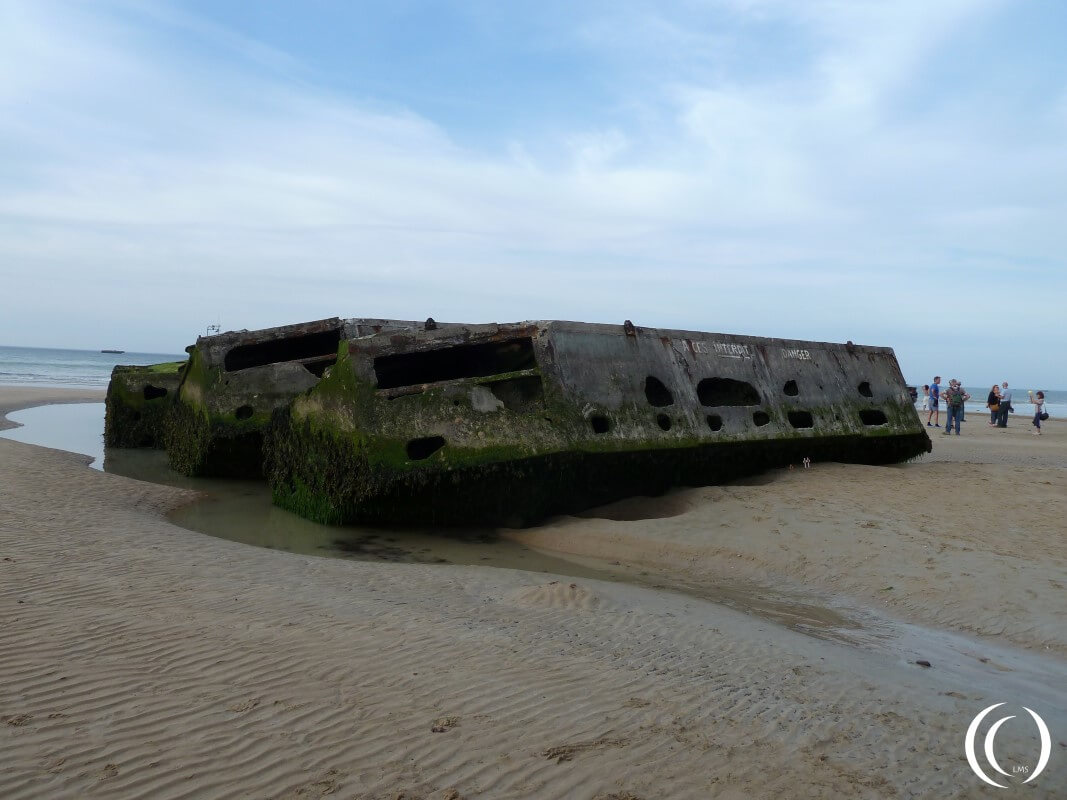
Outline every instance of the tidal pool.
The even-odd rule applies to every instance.
[[[103,470],[105,457],[103,438],[103,424],[105,409],[104,403],[79,403],[74,404],[49,405],[19,410],[7,414],[7,419],[22,426],[0,432],[0,436],[25,443],[89,455],[94,459],[90,465],[93,469]]]

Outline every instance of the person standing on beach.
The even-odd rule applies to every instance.
[[[989,426],[995,426],[999,412],[1000,394],[1000,388],[998,384],[994,384],[987,398],[987,406],[990,410],[991,416]]]
[[[958,381],[951,379],[948,390],[944,393],[947,415],[945,428],[942,435],[950,435],[953,422],[955,423],[955,434],[959,437],[964,405],[966,400],[970,398]]]
[[[935,376],[933,382],[929,387],[929,407],[927,421],[927,427],[940,427],[939,420],[940,376]],[[935,420],[931,426],[931,418]]]
[[[997,422],[997,427],[1002,428],[1007,428],[1008,414],[1012,411],[1011,404],[1012,394],[1009,388],[1009,383],[1005,380],[1002,384]]]
[[[1045,397],[1043,391],[1039,391],[1035,394],[1028,392],[1030,401],[1034,406],[1035,413],[1032,422],[1036,429],[1032,433],[1035,435],[1042,435],[1041,428],[1041,420],[1048,417],[1044,413],[1044,409]]]
[[[922,395],[923,397],[921,411],[929,411],[929,403],[930,385],[923,385],[922,390]]]

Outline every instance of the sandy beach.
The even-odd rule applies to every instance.
[[[631,564],[684,592],[483,567],[369,563],[286,554],[210,537],[168,523],[166,512],[194,499],[193,493],[86,469],[84,457],[0,439],[0,796],[6,798],[600,798],[879,798],[1064,797],[1067,761],[1067,422],[1052,419],[1038,438],[1021,412],[1001,431],[974,412],[960,437],[933,436],[934,452],[912,463],[890,467],[827,464],[775,472],[741,484],[680,490],[662,498],[640,498],[506,535],[540,549]],[[1053,734],[1051,759],[1033,783],[987,771],[1012,786],[1000,792],[981,783],[964,758],[964,733],[978,711],[1001,701],[1015,715],[995,739],[1000,766],[1034,769],[1040,743],[1021,705],[1039,712]],[[43,403],[101,401],[104,393],[0,387],[0,413]]]

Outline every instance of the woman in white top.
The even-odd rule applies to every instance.
[[[1035,435],[1041,435],[1041,427],[1042,415],[1044,411],[1044,407],[1045,397],[1043,391],[1039,391],[1035,394],[1029,392],[1030,402],[1034,405],[1035,411],[1032,423],[1037,429],[1031,433]]]

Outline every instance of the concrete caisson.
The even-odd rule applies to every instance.
[[[551,514],[571,512],[630,495],[659,493],[670,487],[712,484],[800,460],[893,463],[930,451],[930,440],[919,422],[892,350],[886,348],[611,325],[551,321],[485,325],[405,328],[346,338],[330,371],[310,389],[277,406],[265,446],[266,470],[276,503],[313,519],[333,523],[362,522],[531,524]]]

